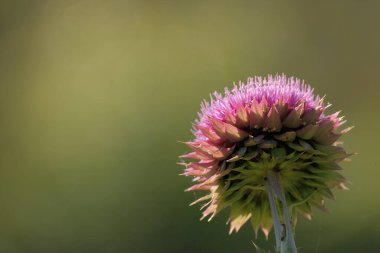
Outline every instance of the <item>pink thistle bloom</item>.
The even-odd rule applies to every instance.
[[[331,189],[335,187],[346,189],[345,180],[338,171],[340,167],[336,164],[349,156],[336,140],[351,129],[337,130],[344,122],[339,112],[329,115],[325,113],[328,104],[321,98],[313,93],[313,89],[302,81],[292,77],[288,78],[284,75],[259,77],[249,78],[246,84],[241,82],[230,91],[226,87],[224,95],[214,92],[210,102],[204,101],[201,105],[201,111],[193,127],[194,140],[185,143],[193,151],[181,157],[193,161],[186,163],[180,163],[186,167],[183,175],[193,177],[194,185],[186,190],[191,191],[207,191],[207,194],[192,203],[204,202],[202,219],[206,217],[212,218],[223,209],[230,208],[230,233],[238,231],[249,219],[256,233],[260,227],[267,237],[274,224],[276,237],[280,237],[279,233],[284,233],[278,223],[284,223],[288,234],[292,233],[290,223],[295,225],[298,213],[311,220],[312,215],[312,205],[325,210],[324,198],[334,198]],[[285,208],[282,212],[277,212],[276,206],[281,202]],[[277,248],[281,244],[277,240]]]

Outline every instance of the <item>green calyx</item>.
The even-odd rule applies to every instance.
[[[345,179],[339,172],[340,166],[336,163],[343,160],[349,156],[342,147],[322,145],[301,139],[291,134],[284,134],[271,139],[265,136],[249,137],[244,143],[237,147],[227,160],[221,162],[221,170],[216,178],[210,182],[211,188],[211,195],[205,196],[204,200],[211,199],[206,214],[212,214],[212,217],[227,206],[231,208],[230,218],[231,232],[238,231],[243,224],[250,220],[256,233],[260,227],[266,237],[273,226],[273,220],[266,186],[269,171],[277,174],[281,183],[294,226],[296,222],[298,212],[308,219],[312,217],[312,205],[324,210],[324,198],[333,198],[332,188],[336,187],[344,188]],[[279,212],[280,221],[284,223],[284,215],[280,207]]]

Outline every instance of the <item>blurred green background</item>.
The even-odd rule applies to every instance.
[[[0,8],[0,253],[118,252],[142,253],[149,252],[253,252],[254,233],[248,225],[237,234],[229,236],[225,212],[209,223],[199,221],[200,213],[198,207],[187,207],[197,196],[182,191],[191,184],[190,178],[178,177],[183,168],[177,165],[178,156],[188,150],[176,140],[190,140],[191,123],[196,117],[200,101],[213,91],[232,86],[234,81],[245,80],[248,76],[284,73],[302,78],[314,86],[318,94],[326,94],[334,110],[343,110],[350,124],[357,127],[344,139],[347,150],[360,153],[351,162],[344,164],[344,174],[352,183],[350,191],[336,191],[336,201],[327,202],[332,214],[321,213],[316,209],[314,221],[300,220],[297,229],[297,244],[302,252],[378,252],[380,247],[380,182],[379,150],[380,68],[380,1],[95,1],[1,1]],[[273,238],[267,243],[261,235],[255,242],[266,249],[273,249]]]

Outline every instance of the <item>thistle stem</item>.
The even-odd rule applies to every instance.
[[[285,195],[280,181],[280,177],[278,173],[272,170],[268,170],[267,175],[267,181],[266,185],[272,217],[274,224],[274,229],[276,241],[276,250],[282,253],[297,253],[297,249],[295,243],[292,226],[290,218],[289,210],[286,201]],[[277,207],[277,203],[276,198],[282,203],[282,211],[284,220],[284,224],[281,224],[279,214]]]

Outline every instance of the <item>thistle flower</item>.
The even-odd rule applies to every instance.
[[[193,127],[194,140],[184,143],[193,151],[182,156],[183,159],[189,159],[193,161],[180,163],[186,167],[183,175],[192,176],[195,184],[186,191],[207,191],[208,193],[192,203],[204,202],[202,219],[209,217],[210,221],[217,213],[226,208],[230,209],[229,221],[230,233],[238,231],[246,222],[250,221],[256,234],[260,227],[266,238],[274,224],[277,248],[282,247],[281,238],[290,238],[285,246],[292,248],[291,252],[296,252],[292,234],[292,229],[296,222],[298,213],[311,220],[312,215],[312,205],[325,211],[324,198],[333,198],[332,188],[337,187],[345,190],[345,178],[337,171],[341,168],[337,163],[345,159],[349,156],[336,140],[351,129],[337,130],[344,122],[339,112],[326,116],[325,111],[329,104],[325,103],[323,98],[313,94],[313,89],[297,78],[276,75],[265,78],[259,77],[249,78],[246,84],[241,83],[230,91],[226,87],[224,96],[216,92],[211,97],[210,103],[204,101],[201,105],[201,111]],[[283,209],[277,210],[282,203]]]

